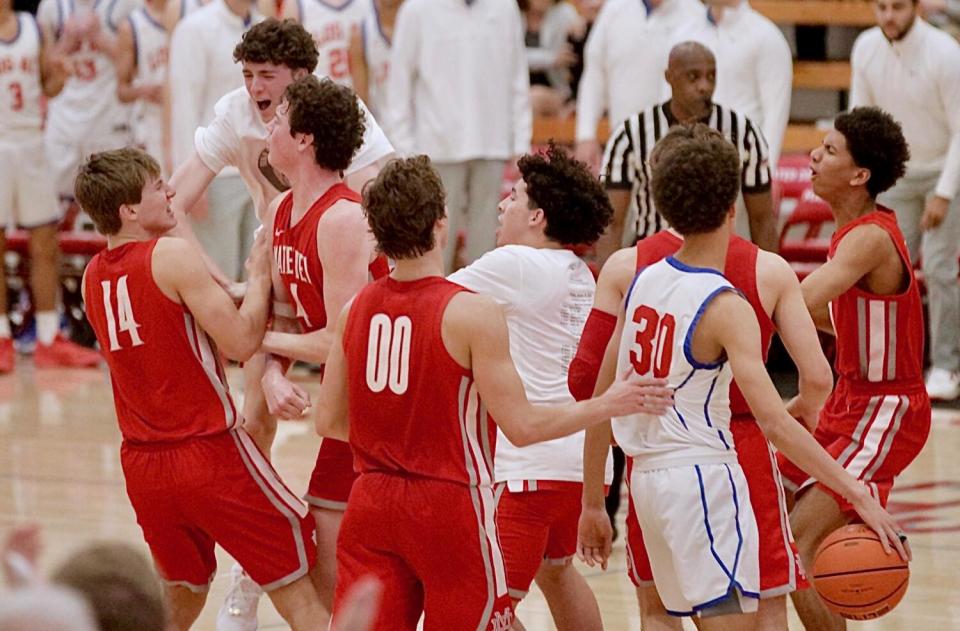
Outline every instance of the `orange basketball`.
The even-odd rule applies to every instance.
[[[888,555],[884,551],[877,534],[866,526],[858,524],[839,528],[824,539],[816,553],[813,568],[813,582],[816,590],[828,608],[847,619],[862,620],[877,618],[891,611],[901,600],[907,589],[909,578],[909,566],[895,551]]]

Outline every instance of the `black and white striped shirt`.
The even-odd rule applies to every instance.
[[[652,175],[648,160],[654,145],[678,122],[670,110],[670,100],[629,116],[611,133],[604,152],[601,174],[607,189],[631,189],[633,194],[629,216],[635,216],[634,232],[637,238],[649,236],[666,227],[666,222],[656,211],[650,184]],[[771,176],[768,161],[768,146],[760,128],[746,117],[728,108],[714,103],[710,115],[700,121],[721,133],[737,147],[741,160],[741,189],[747,193],[764,192],[770,188]]]

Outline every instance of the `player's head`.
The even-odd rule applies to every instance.
[[[257,107],[264,122],[271,120],[285,90],[293,81],[313,72],[318,64],[319,54],[313,38],[300,23],[292,19],[280,20],[269,18],[255,25],[245,32],[240,43],[235,47],[233,55],[235,61],[242,64],[246,89]]]
[[[136,226],[146,235],[158,237],[175,227],[177,222],[169,204],[175,192],[163,179],[159,165],[149,154],[137,148],[124,148],[93,154],[80,167],[74,186],[75,197],[84,211],[90,216],[99,232],[104,235],[115,235],[126,226]]]
[[[716,83],[716,63],[714,55],[707,47],[697,42],[687,41],[678,44],[672,48],[669,55],[668,66],[665,72],[665,77],[671,88],[672,100],[680,109],[696,119],[706,116],[712,106],[712,99]]]
[[[577,161],[551,143],[546,153],[528,154],[519,160],[518,165],[521,177],[514,185],[509,195],[498,204],[499,226],[497,233],[497,245],[528,244],[526,236],[543,234],[550,240],[562,244],[592,243],[601,235],[612,217],[613,210],[602,186],[583,163]]]
[[[289,174],[301,160],[310,159],[325,170],[339,172],[346,170],[363,141],[365,129],[364,115],[353,92],[348,88],[339,85],[327,78],[319,79],[313,75],[307,75],[290,84],[285,91],[275,116],[268,126],[268,159],[274,168]]]
[[[821,145],[811,152],[811,178],[814,192],[828,201],[847,195],[854,189],[861,188],[872,198],[889,189],[905,172],[910,151],[899,124],[887,113],[875,107],[859,107],[836,116],[834,128],[826,134]]]
[[[135,548],[126,544],[113,542],[92,544],[72,555],[53,573],[52,580],[56,583],[78,591],[92,608],[100,629],[115,631],[165,631],[167,620],[163,588],[149,560]]]
[[[898,41],[904,38],[914,24],[917,14],[918,4],[917,0],[875,0],[874,6],[876,21],[884,35],[889,41]]]
[[[393,260],[414,259],[437,248],[444,248],[447,236],[445,194],[442,181],[426,155],[391,160],[380,172],[377,177],[364,186],[362,206],[372,233],[377,241],[379,251]]]
[[[656,208],[676,231],[685,236],[712,232],[724,226],[733,215],[740,184],[740,162],[737,149],[718,132],[701,123],[691,125],[679,125],[672,128],[665,137],[658,142],[651,157],[653,194]]]

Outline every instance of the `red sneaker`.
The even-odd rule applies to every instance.
[[[39,368],[70,367],[95,367],[101,362],[101,355],[96,351],[79,345],[58,334],[50,345],[45,345],[37,342],[33,356],[35,366]]]
[[[0,374],[10,373],[14,370],[15,358],[15,351],[12,339],[10,338],[0,338]]]

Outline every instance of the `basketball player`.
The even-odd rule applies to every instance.
[[[36,21],[28,12],[13,12],[12,0],[0,0],[0,262],[6,249],[5,229],[12,224],[28,229],[30,236],[30,278],[37,330],[37,344],[33,355],[36,367],[72,366],[79,367],[98,365],[100,359],[97,353],[70,342],[59,334],[58,291],[58,256],[57,227],[62,215],[44,151],[41,102],[44,96],[53,97],[60,93],[67,77],[62,51],[78,43],[79,35],[66,34],[59,44],[44,39]],[[5,273],[0,275],[0,374],[14,370],[15,354],[8,311]]]
[[[814,325],[807,313],[796,275],[784,260],[733,234],[730,241],[723,273],[749,302],[759,323],[764,361],[774,332],[778,332],[799,373],[799,396],[787,406],[794,414],[807,418],[822,406],[833,386],[829,365],[821,350]],[[758,628],[772,631],[787,627],[785,594],[807,585],[788,523],[783,491],[776,461],[736,382],[730,388],[731,430],[736,446],[738,461],[746,478],[759,535],[760,577]],[[601,270],[593,309],[570,370],[570,390],[580,399],[591,396],[599,366],[616,321],[615,315],[637,272],[675,253],[684,242],[678,234],[666,229],[612,255]],[[610,428],[604,425],[587,430],[584,508],[579,526],[582,551],[588,564],[605,564],[610,550],[610,523],[604,508],[602,472],[610,440]],[[636,587],[644,627],[681,629],[680,621],[669,617],[656,591],[632,500],[630,500],[627,521],[628,575]],[[667,141],[660,141],[652,157],[667,150]],[[669,140],[676,142],[682,139],[674,134]]]
[[[922,375],[924,334],[921,300],[905,241],[892,211],[876,204],[876,196],[890,188],[904,173],[909,150],[899,125],[890,115],[875,107],[860,107],[839,115],[820,147],[810,153],[813,191],[830,204],[838,227],[831,241],[828,261],[802,282],[803,297],[819,329],[836,335],[836,369],[839,380],[816,425],[815,438],[850,475],[861,481],[884,506],[895,479],[921,451],[929,433],[931,410]],[[804,474],[785,453],[779,464],[788,488],[798,496],[790,517],[803,561],[809,568],[818,545],[828,533],[856,518],[849,501]],[[845,629],[844,620],[826,609],[812,589],[792,595],[799,615],[808,629]]]
[[[363,113],[352,90],[308,74],[287,87],[270,128],[268,141],[270,163],[287,176],[292,188],[276,200],[265,226],[273,236],[275,300],[284,305],[275,311],[275,319],[284,315],[293,322],[295,332],[271,332],[261,348],[269,354],[261,384],[271,413],[282,418],[299,419],[310,402],[306,392],[283,376],[291,360],[298,359],[321,364],[326,361],[331,335],[328,326],[346,303],[372,278],[384,277],[388,270],[386,258],[378,255],[362,214],[359,195],[346,186],[341,175],[362,143],[364,132]],[[339,527],[355,477],[352,453],[348,443],[329,438],[322,441],[306,496],[317,525],[317,566],[311,573],[324,606],[331,610],[336,579],[336,544]]]
[[[538,406],[529,404],[510,357],[506,324],[500,307],[491,299],[476,295],[443,278],[443,242],[448,238],[442,182],[425,155],[391,162],[365,190],[363,206],[380,251],[397,262],[392,274],[365,287],[345,308],[339,318],[318,403],[317,428],[322,435],[351,440],[359,473],[343,522],[339,543],[335,617],[346,593],[364,575],[373,574],[383,581],[383,598],[375,629],[414,630],[421,613],[426,613],[424,629],[510,629],[513,618],[494,518],[493,457],[496,435],[492,417],[512,442],[519,446],[571,434],[620,410],[662,411],[667,403],[658,380],[618,381],[603,397],[580,404]]]
[[[359,28],[352,33],[349,48],[349,65],[353,88],[361,100],[367,103],[374,116],[382,120],[386,112],[387,104],[387,79],[389,75],[391,43],[397,13],[404,0],[373,0],[372,10],[367,12]]]
[[[83,288],[87,314],[110,368],[123,443],[121,457],[127,492],[166,589],[173,627],[187,630],[201,612],[216,567],[214,544],[222,545],[270,595],[278,611],[293,629],[323,629],[328,619],[306,574],[314,561],[313,526],[305,508],[285,486],[238,422],[219,355],[243,362],[257,350],[265,330],[270,294],[269,248],[265,235],[256,242],[249,263],[248,291],[239,310],[210,276],[196,248],[180,239],[163,237],[177,222],[169,203],[175,192],[161,179],[159,165],[139,149],[122,149],[93,155],[78,173],[75,196],[108,241],[108,249],[93,258],[84,273]]]
[[[132,127],[134,143],[143,148],[158,160],[165,173],[170,173],[169,153],[163,139],[163,112],[164,92],[169,54],[169,36],[163,23],[166,0],[146,0],[142,6],[132,11],[127,20],[119,25],[117,37],[117,96],[121,102],[134,104]]]
[[[358,31],[367,14],[372,10],[372,0],[286,0],[283,5],[281,16],[298,20],[313,36],[320,54],[318,73],[329,77],[339,84],[352,87],[351,71],[349,63],[349,49],[352,35]]]
[[[530,154],[517,161],[521,178],[499,206],[498,247],[447,279],[492,299],[503,307],[510,335],[511,355],[515,358],[528,400],[535,404],[564,404],[572,401],[566,382],[567,370],[588,314],[596,285],[592,274],[584,262],[563,244],[593,243],[603,232],[613,213],[603,187],[584,166],[551,145],[546,154]],[[507,575],[507,584],[514,612],[536,577],[559,629],[602,629],[599,607],[589,586],[572,564],[582,495],[583,433],[576,434],[520,449],[498,431],[494,482],[505,483],[498,501],[496,518]],[[513,629],[523,629],[518,620]],[[611,482],[612,469],[605,480]]]
[[[672,227],[684,237],[677,253],[642,269],[632,283],[602,365],[595,392],[603,392],[618,370],[667,378],[674,391],[674,404],[664,416],[630,415],[613,421],[613,434],[633,463],[630,487],[649,556],[653,578],[666,611],[677,616],[699,615],[700,629],[727,629],[754,622],[743,616],[756,611],[760,588],[757,531],[747,484],[737,458],[730,427],[729,386],[733,375],[765,434],[780,451],[799,461],[851,502],[870,527],[876,529],[888,553],[893,545],[905,560],[908,556],[897,536],[896,525],[866,488],[831,459],[785,408],[763,366],[760,331],[754,309],[720,272],[727,257],[735,211],[739,169],[738,153],[719,133],[699,125],[677,128],[666,137],[676,136],[656,158],[653,170],[655,202]]]

